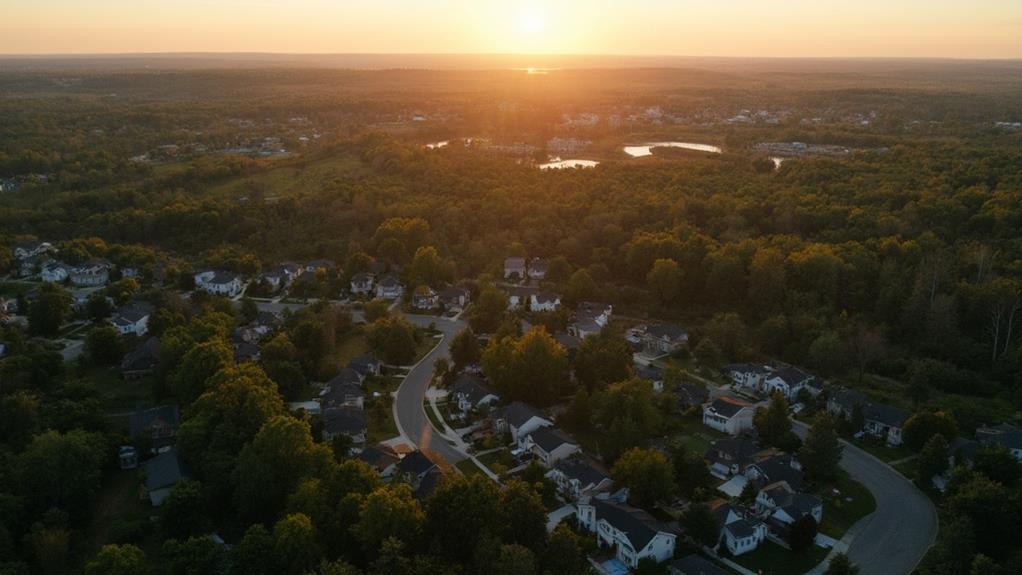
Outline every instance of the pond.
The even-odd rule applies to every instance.
[[[576,159],[567,159],[563,160],[559,158],[554,158],[549,162],[545,163],[538,166],[541,170],[571,168],[592,168],[598,165],[599,161]]]
[[[681,148],[711,153],[722,153],[721,147],[706,144],[682,142],[655,142],[638,145],[626,146],[623,148],[626,154],[634,158],[652,156],[652,148],[663,147]]]
[[[442,148],[448,146],[450,142],[445,140],[446,141],[442,141],[431,143],[426,144],[424,148],[431,149],[437,149]]]

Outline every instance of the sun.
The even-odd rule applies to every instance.
[[[543,5],[539,3],[529,2],[520,5],[518,9],[518,23],[520,31],[525,34],[531,36],[536,36],[543,32],[547,25],[547,13]]]

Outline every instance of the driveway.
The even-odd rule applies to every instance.
[[[846,552],[853,563],[859,566],[861,575],[906,575],[912,572],[935,541],[938,528],[937,512],[932,502],[908,480],[889,466],[868,453],[845,441],[841,467],[870,490],[876,501],[876,511],[858,522],[850,530],[853,535]],[[808,426],[795,422],[795,432],[804,437],[808,430]]]

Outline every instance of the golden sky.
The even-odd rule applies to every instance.
[[[181,0],[0,0],[0,53],[243,52],[338,53],[520,53],[808,57],[886,57],[1022,58],[1022,0],[549,0]]]

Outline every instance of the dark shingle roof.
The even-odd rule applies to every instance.
[[[597,485],[608,478],[608,474],[602,469],[596,461],[587,456],[579,455],[563,459],[555,464],[554,468],[561,472],[566,478],[577,480],[582,486],[593,485]]]
[[[159,356],[159,339],[155,337],[151,337],[130,352],[122,359],[121,366],[122,371],[132,372],[133,371],[145,371],[153,369],[157,365]]]
[[[324,427],[329,434],[336,434],[356,435],[365,431],[366,427],[366,418],[364,410],[355,407],[343,406],[341,407],[333,407],[326,409],[323,413]]]
[[[409,453],[403,457],[398,465],[398,469],[403,473],[419,476],[437,466],[434,462],[420,450],[416,450]]]
[[[794,386],[812,377],[811,375],[795,367],[788,366],[775,371],[772,373],[771,378],[775,377],[780,379],[790,386]]]
[[[149,491],[170,487],[189,475],[187,469],[180,460],[176,449],[172,448],[145,462],[146,486]]]
[[[537,408],[520,401],[515,401],[502,408],[499,413],[507,420],[509,424],[517,428],[524,424],[533,417],[547,418]]]
[[[566,444],[573,445],[578,445],[578,443],[565,433],[559,429],[548,427],[541,427],[530,434],[534,442],[545,451],[549,453],[561,446]]]
[[[733,398],[726,397],[722,397],[713,401],[709,408],[713,409],[716,413],[728,418],[732,417],[738,413],[743,409],[750,407],[750,404]]]
[[[354,370],[363,376],[367,375],[372,371],[378,370],[382,362],[369,355],[362,355],[353,359],[348,363],[348,367]]]
[[[706,402],[709,395],[707,390],[703,387],[699,385],[691,383],[683,383],[676,386],[674,390],[679,405],[688,407],[700,405]]]
[[[391,465],[398,463],[400,459],[395,451],[388,446],[381,444],[367,446],[359,455],[358,458],[373,467],[378,471],[382,471]]]
[[[497,395],[480,378],[470,374],[460,374],[456,380],[452,388],[452,392],[456,394],[464,394],[472,404],[476,404],[481,400],[488,395]]]
[[[667,339],[671,341],[687,340],[688,336],[688,332],[676,324],[664,323],[649,325],[645,331],[650,335],[654,337]]]
[[[624,533],[635,550],[640,551],[653,540],[661,529],[653,517],[644,511],[615,503],[593,498],[592,503],[596,511],[597,520],[606,520],[617,529]]]
[[[339,373],[325,384],[330,387],[337,386],[347,383],[353,383],[357,385],[361,385],[363,377],[358,371],[350,367],[346,367],[341,369]]]

